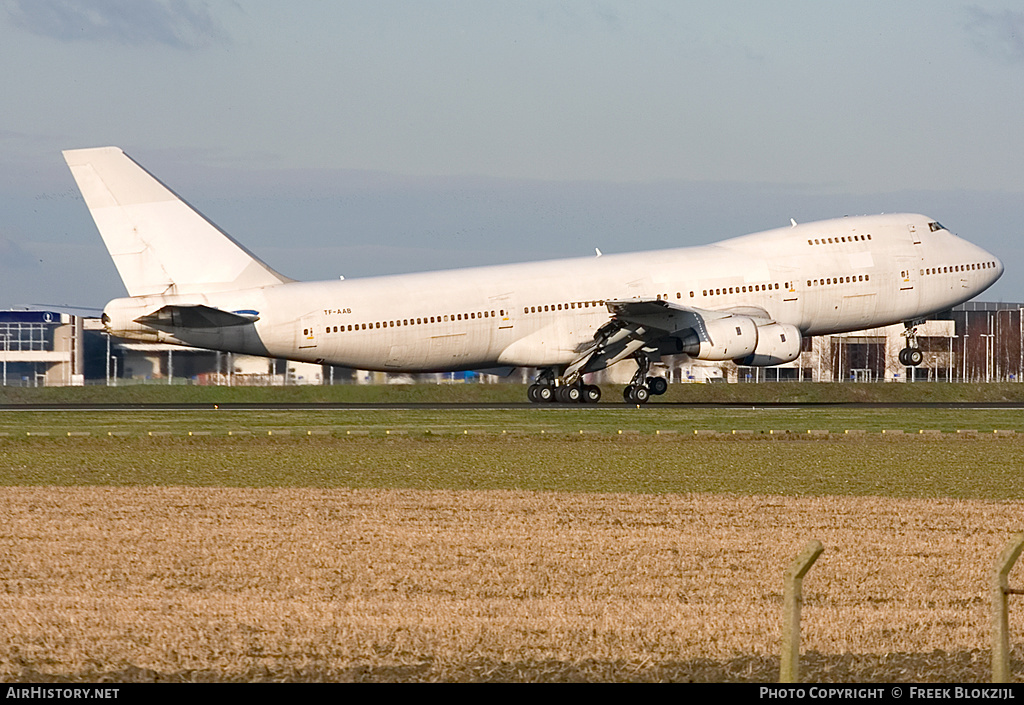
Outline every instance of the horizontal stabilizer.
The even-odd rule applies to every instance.
[[[255,312],[250,311],[234,313],[203,305],[167,305],[152,313],[134,320],[139,323],[158,328],[181,328],[204,329],[237,326],[253,323],[259,319]]]

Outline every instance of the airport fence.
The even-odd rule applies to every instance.
[[[991,668],[993,683],[1012,683],[1011,656],[1008,596],[1013,595],[1024,595],[1024,589],[1010,588],[1009,575],[1024,548],[1024,531],[1014,535],[998,557],[993,567],[990,592],[991,606],[992,645]],[[786,571],[784,581],[784,602],[779,683],[799,683],[800,641],[800,631],[803,579],[825,549],[819,540],[814,539],[796,556]]]

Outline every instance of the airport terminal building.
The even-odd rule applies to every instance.
[[[493,381],[528,382],[534,370],[521,370],[505,380],[484,374],[392,375],[282,360],[274,360],[171,345],[138,343],[109,337],[99,319],[46,310],[0,310],[0,383],[4,386],[70,386],[88,384],[158,383],[274,386],[304,384],[319,384]],[[739,383],[789,381],[866,382],[949,382],[1020,381],[1024,375],[1024,303],[967,302],[918,326],[917,340],[925,358],[918,368],[903,367],[896,356],[905,345],[903,325],[804,339],[801,356],[791,363],[769,368],[739,367],[730,362],[673,361],[657,366],[672,383],[721,381]],[[594,382],[627,383],[636,366],[629,360],[594,375]]]

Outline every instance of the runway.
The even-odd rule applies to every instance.
[[[228,402],[222,403],[34,403],[0,404],[0,411],[207,411],[212,410],[265,411],[386,411],[407,410],[411,411],[476,410],[512,411],[535,410],[595,411],[634,408],[642,411],[675,410],[795,410],[806,411],[823,410],[923,410],[927,409],[948,410],[1003,410],[1024,409],[1024,402],[848,402],[826,403],[763,402],[755,403],[735,402],[713,403],[669,402],[654,402],[639,406],[622,403],[585,404],[480,403],[439,402],[420,403],[283,402],[279,403]]]

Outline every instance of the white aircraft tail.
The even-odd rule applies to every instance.
[[[188,294],[269,286],[292,281],[276,272],[189,205],[117,147],[63,151],[64,157],[130,296]]]

